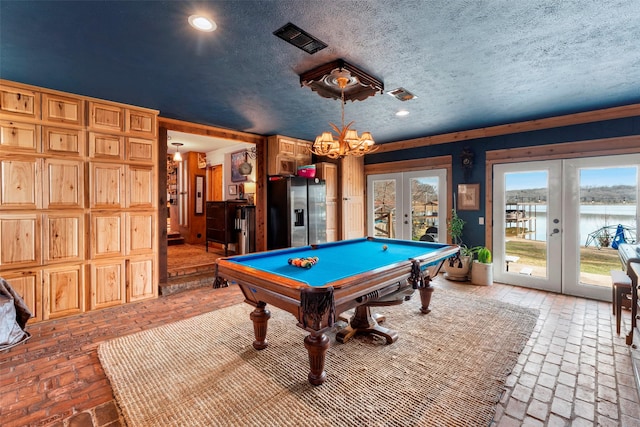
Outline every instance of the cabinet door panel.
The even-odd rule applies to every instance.
[[[124,229],[123,214],[117,213],[101,213],[97,212],[91,214],[91,257],[94,259],[103,257],[124,256]]]
[[[337,241],[339,237],[338,228],[338,169],[336,164],[327,162],[317,163],[317,178],[325,180],[326,190],[326,226],[327,240],[328,242]]]
[[[126,112],[126,131],[132,133],[146,134],[154,137],[156,132],[155,115],[150,112],[142,111],[141,110],[127,109]]]
[[[41,261],[40,252],[40,219],[39,215],[33,214],[23,214],[19,215],[0,215],[0,269],[15,268],[26,266],[30,266],[39,265]]]
[[[148,208],[153,207],[154,197],[153,187],[154,189],[153,168],[151,167],[137,166],[128,166],[127,193],[128,207],[139,208],[143,207]]]
[[[81,265],[70,265],[43,269],[43,274],[44,294],[45,300],[43,317],[46,319],[52,319],[80,313],[84,311],[84,272]]]
[[[120,164],[112,163],[90,163],[90,177],[91,189],[90,193],[91,203],[91,207],[100,209],[105,208],[124,208],[124,199],[123,195],[124,187],[123,183],[125,174],[125,166]]]
[[[365,213],[364,192],[365,190],[364,157],[359,157],[348,156],[341,160],[341,193],[342,197],[341,216],[341,239],[346,240],[365,236]]]
[[[279,139],[278,144],[278,152],[274,154],[279,154],[291,156],[295,156],[296,154],[296,145],[295,141],[284,139]]]
[[[119,132],[123,131],[123,126],[124,118],[123,109],[117,106],[113,105],[99,103],[93,102],[89,102],[90,116],[90,120],[89,127],[96,129],[106,129]]]
[[[46,263],[66,261],[81,261],[84,257],[83,249],[84,235],[84,214],[45,214],[43,219],[44,225],[44,259]]]
[[[74,129],[57,128],[45,126],[43,129],[43,151],[47,153],[52,153],[67,154],[83,156],[85,149],[85,137],[84,139],[85,131]]]
[[[155,215],[153,212],[134,212],[130,213],[126,213],[126,223],[127,227],[126,240],[126,255],[139,254],[147,254],[153,251],[153,246]]]
[[[136,257],[128,261],[128,270],[127,283],[128,295],[127,300],[130,302],[145,299],[157,297],[157,286],[155,285],[154,274],[154,261],[152,257]]]
[[[67,97],[55,94],[44,93],[42,96],[43,114],[43,120],[48,121],[59,122],[76,125],[84,125],[84,103],[83,99]]]
[[[311,144],[303,141],[298,141],[296,144],[296,157],[298,157],[306,160],[307,159],[311,160],[311,151],[310,153]]]
[[[97,309],[121,304],[126,301],[125,260],[116,260],[112,261],[102,261],[91,263],[91,309]]]
[[[27,158],[21,159],[0,159],[0,179],[2,184],[0,198],[0,206],[6,208],[37,209],[40,204],[38,198],[40,193],[38,159]]]
[[[29,124],[10,121],[0,120],[0,150],[4,151],[7,150],[19,150],[31,152],[36,152],[39,148],[39,126],[33,124]]]
[[[327,227],[326,225],[327,242],[333,242],[338,240],[338,230],[337,226],[338,222],[338,218],[337,211],[338,211],[337,202],[333,201],[332,202],[326,201],[326,219]]]
[[[84,206],[84,165],[82,161],[67,160],[55,159],[51,158],[44,161],[44,177],[43,208],[48,209],[81,208]]]
[[[42,288],[41,275],[39,271],[21,271],[19,272],[7,272],[3,273],[3,277],[18,294],[23,300],[31,312],[32,316],[29,322],[42,321]]]
[[[124,138],[120,136],[114,135],[102,134],[93,132],[89,132],[89,156],[93,158],[114,159],[124,160]]]
[[[285,156],[278,155],[276,158],[276,166],[275,175],[295,175],[297,171],[296,170],[296,162],[295,158]]]
[[[153,163],[154,159],[154,141],[145,139],[137,138],[133,138],[129,137],[131,138],[127,138],[127,156],[128,160],[132,161],[149,163]]]
[[[40,93],[31,90],[16,88],[10,86],[0,85],[0,112],[15,115],[32,119],[40,119]]]

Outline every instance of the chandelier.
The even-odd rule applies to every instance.
[[[363,132],[359,137],[356,130],[351,128],[353,121],[345,125],[344,113],[345,107],[345,88],[350,85],[359,84],[357,77],[353,77],[349,71],[342,69],[335,69],[325,79],[325,84],[332,84],[340,88],[341,98],[341,128],[338,128],[334,123],[329,123],[335,132],[335,136],[332,132],[324,132],[316,138],[310,151],[318,156],[327,157],[334,159],[342,158],[346,156],[362,156],[376,151],[380,147],[376,146],[370,131]]]

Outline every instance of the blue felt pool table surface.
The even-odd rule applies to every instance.
[[[313,287],[322,287],[343,279],[401,262],[430,256],[450,245],[428,242],[407,241],[379,238],[362,238],[302,247],[256,253],[228,258],[229,261],[259,270],[298,281]],[[319,257],[318,262],[309,269],[293,266],[288,263],[289,258],[305,258],[308,257]],[[436,257],[420,265],[423,269],[440,261],[442,257]],[[386,244],[386,251],[382,246]]]

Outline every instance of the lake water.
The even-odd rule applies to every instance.
[[[611,234],[615,234],[615,227],[619,224],[632,228],[635,237],[636,220],[635,222],[636,209],[636,205],[594,205],[589,204],[580,206],[580,241],[581,245],[585,244],[588,238],[589,234],[599,229],[604,226],[613,226],[614,228],[610,230]],[[531,233],[530,237],[535,240],[546,241],[547,231],[547,222],[546,205],[535,205],[536,211],[535,234]]]

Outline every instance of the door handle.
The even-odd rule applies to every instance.
[[[553,232],[549,235],[552,236],[560,232],[560,230],[556,228],[555,228],[551,231]]]

